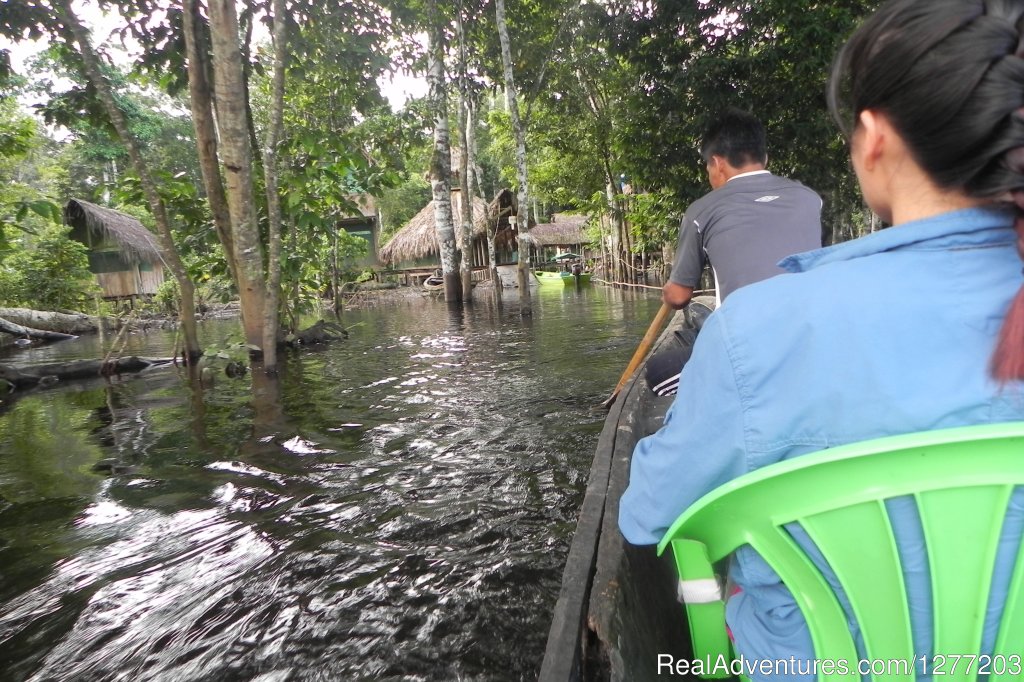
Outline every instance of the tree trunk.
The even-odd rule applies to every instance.
[[[472,195],[486,201],[481,182],[482,173],[477,161],[478,156],[475,117],[478,100],[474,96],[469,98],[468,105],[467,139],[468,165],[467,177]],[[488,274],[493,286],[495,300],[500,303],[503,286],[497,269],[496,256],[496,249],[494,240],[497,227],[497,217],[493,232],[489,223],[485,232],[488,254]]]
[[[339,317],[342,310],[342,298],[341,289],[342,285],[340,279],[338,239],[338,228],[335,226],[332,232],[331,273],[332,308],[335,317]]]
[[[199,30],[201,23],[195,0],[183,0],[183,30],[185,38],[188,67],[190,106],[196,138],[199,161],[207,197],[210,207],[215,231],[223,248],[230,273],[237,287],[241,288],[236,269],[236,258],[231,231],[231,217],[220,172],[217,147],[217,133],[213,110],[213,95],[209,77],[209,59],[207,34]]]
[[[444,69],[444,30],[435,0],[428,0],[427,7],[430,28],[428,34],[429,67],[428,72],[429,95],[434,121],[434,145],[430,168],[435,222],[445,288],[445,299],[450,303],[459,301],[461,290],[457,268],[456,240],[451,202],[451,152],[447,110],[447,91]]]
[[[622,282],[629,281],[627,277],[626,258],[628,247],[625,241],[623,233],[622,215],[617,204],[614,182],[606,180],[606,191],[607,209],[612,223],[611,227],[612,241],[612,254],[614,266],[614,280]]]
[[[268,212],[268,268],[267,295],[264,318],[263,341],[264,354],[263,363],[264,372],[273,374],[277,372],[276,341],[279,327],[278,306],[280,295],[281,265],[281,207],[277,176],[277,148],[282,135],[285,68],[287,56],[286,47],[286,21],[284,0],[273,0],[273,27],[274,61],[269,126],[264,152],[264,167]]]
[[[238,42],[238,21],[233,0],[210,0],[209,5],[215,79],[215,95],[221,154],[224,168],[229,212],[231,216],[233,242],[244,334],[250,350],[262,351],[264,314],[267,295],[263,264],[263,249],[260,239],[253,179],[253,157],[248,128],[247,109],[248,98],[243,79],[241,55]]]
[[[516,218],[518,233],[518,263],[517,276],[520,293],[521,313],[529,316],[531,298],[529,285],[530,267],[528,224],[528,192],[525,130],[519,116],[518,95],[515,86],[512,60],[505,11],[504,0],[495,0],[497,25],[501,47],[502,59],[504,71],[506,99],[512,127],[516,143],[516,152],[515,157],[518,185]]]
[[[490,274],[493,284],[495,299],[496,303],[501,304],[502,300],[502,291],[504,286],[497,267],[496,258],[496,246],[495,241],[502,214],[500,208],[498,212],[493,218],[493,226],[489,224],[486,234],[487,236],[488,256],[490,264]],[[489,222],[492,218],[488,216]]]
[[[473,124],[469,103],[469,90],[465,38],[461,11],[457,10],[456,27],[459,44],[459,100],[458,104],[460,137],[460,175],[461,221],[460,240],[461,244],[460,273],[462,287],[461,296],[463,301],[470,302],[472,295],[473,250],[473,217],[472,213],[473,199],[470,175],[472,167],[470,163],[471,152],[468,128]]]
[[[298,312],[300,303],[299,284],[299,274],[294,268],[290,268],[291,286],[290,327],[290,331],[296,331],[298,328]],[[297,230],[294,219],[290,217],[289,222],[289,238],[290,244],[289,253],[293,254],[297,254]]]
[[[71,0],[61,0],[55,4],[66,27],[71,30],[79,44],[85,71],[130,158],[141,183],[149,208],[153,215],[158,228],[157,239],[162,259],[167,265],[178,283],[181,302],[180,319],[184,340],[186,361],[190,362],[202,354],[198,339],[195,316],[194,285],[187,273],[173,240],[169,219],[165,205],[157,190],[156,185],[142,156],[139,144],[129,129],[125,116],[115,102],[111,88],[102,73],[99,60],[91,45],[88,33],[71,8]]]
[[[479,157],[476,130],[477,111],[479,106],[479,93],[473,93],[468,102],[470,122],[468,126],[468,133],[469,170],[471,181],[471,190],[474,196],[487,200],[482,186],[482,171],[478,162]]]

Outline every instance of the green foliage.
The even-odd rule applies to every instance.
[[[173,313],[179,309],[179,289],[176,279],[170,278],[165,280],[158,285],[157,290],[153,297],[153,301],[162,312]]]
[[[675,194],[667,190],[627,196],[625,217],[634,239],[634,252],[656,252],[665,244],[674,242],[678,235],[678,225],[686,208]]]
[[[430,202],[432,195],[430,184],[420,175],[409,174],[404,181],[393,188],[385,189],[377,201],[382,217],[381,243],[385,242],[390,238],[425,206]]]
[[[825,4],[811,0],[769,0],[753,3],[730,0],[710,0],[698,3],[656,3],[646,12],[624,13],[608,26],[615,32],[608,44],[625,66],[632,81],[643,86],[624,91],[616,134],[624,165],[637,186],[668,188],[686,202],[707,191],[697,148],[702,131],[717,112],[731,105],[753,111],[763,120],[768,131],[770,169],[802,181],[825,196],[827,224],[857,209],[859,201],[848,163],[845,145],[829,118],[825,101],[825,87],[832,59],[839,46],[860,19],[877,6],[880,0],[847,0]]]
[[[60,147],[61,164],[65,171],[57,184],[60,195],[102,203],[107,194],[121,189],[122,175],[132,167],[126,151],[116,135],[105,111],[96,99],[96,93],[80,72],[77,57],[62,46],[54,45],[31,65],[33,86],[27,90],[44,101],[36,108],[48,123],[65,127],[72,135]],[[154,90],[146,80],[122,68],[104,65],[104,74],[112,88],[116,102],[125,115],[130,131],[139,143],[147,166],[156,174],[187,176],[194,183],[201,182],[192,124],[185,101],[168,97]]]
[[[43,310],[69,309],[86,310],[91,304],[93,295],[100,290],[89,268],[86,246],[67,237],[69,229],[63,226],[54,225],[41,230],[29,247],[14,253],[0,265],[0,290],[8,304],[16,304]]]
[[[157,188],[172,220],[172,230],[178,251],[192,280],[201,286],[196,292],[197,301],[201,301],[206,291],[208,300],[222,300],[231,295],[232,287],[225,254],[216,236],[208,204],[198,193],[197,185],[184,172],[171,176],[164,172],[155,172]],[[141,185],[135,175],[129,175],[123,178],[120,191],[115,194],[119,204],[117,209],[139,219],[150,231],[155,231],[155,222],[145,201]]]
[[[5,228],[13,228],[30,233],[49,223],[61,223],[61,208],[46,196],[38,179],[38,168],[34,158],[44,142],[39,132],[39,126],[32,118],[20,112],[15,101],[11,99],[0,99],[0,259],[13,248],[6,236],[13,231]]]

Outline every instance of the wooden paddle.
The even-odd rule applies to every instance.
[[[662,305],[637,348],[609,398],[602,403],[601,407],[610,407],[621,390],[638,367],[645,359],[652,345],[664,324],[674,312],[674,308],[663,302]]]

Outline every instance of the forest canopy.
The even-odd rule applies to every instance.
[[[364,262],[370,245],[338,228],[339,222],[361,212],[356,197],[372,196],[383,242],[433,200],[445,275],[464,267],[462,219],[444,204],[449,192],[463,188],[487,201],[509,187],[526,206],[521,232],[563,210],[592,216],[594,246],[607,255],[616,278],[630,278],[635,262],[656,264],[670,252],[685,205],[708,189],[697,150],[703,128],[721,110],[733,105],[757,113],[769,131],[769,168],[813,187],[825,198],[825,242],[859,235],[867,220],[847,161],[844,141],[828,116],[824,92],[832,57],[853,26],[879,3],[874,0],[812,1],[498,0],[387,0],[316,3],[305,0],[188,1],[108,0],[97,3],[36,0],[4,6],[0,31],[0,297],[26,305],[53,305],[52,300],[23,283],[27,263],[72,259],[63,307],[88,306],[96,285],[81,273],[88,263],[73,246],[48,256],[62,236],[61,207],[74,198],[124,211],[154,231],[183,311],[207,300],[241,296],[247,341],[260,349],[265,328],[319,307],[321,298],[378,266]],[[422,80],[424,95],[392,105],[384,88],[396,74]],[[13,63],[10,52],[33,42],[47,47],[26,63]],[[112,30],[88,30],[100,20]]]

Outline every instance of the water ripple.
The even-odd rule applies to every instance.
[[[632,324],[626,299],[585,292],[544,300],[533,320],[525,324],[514,306],[450,311],[444,304],[357,314],[350,340],[315,353],[287,357],[276,398],[273,384],[254,391],[250,380],[222,381],[195,400],[173,372],[151,373],[133,382],[28,397],[0,416],[0,669],[11,680],[259,680],[534,680],[602,416],[589,409],[602,399],[646,324]],[[112,473],[96,473],[92,464],[107,457],[118,462]],[[649,320],[658,302],[653,300],[635,315]]]

